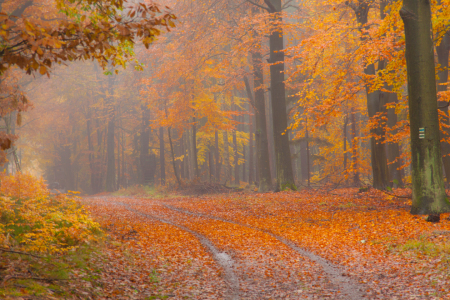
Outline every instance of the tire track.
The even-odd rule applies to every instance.
[[[137,210],[132,208],[127,204],[121,202],[111,201],[116,204],[124,207],[128,210],[138,215],[151,219],[159,221],[159,222],[171,225],[190,233],[195,236],[206,249],[208,249],[213,256],[214,260],[221,266],[224,271],[224,280],[228,287],[228,299],[233,300],[240,300],[240,287],[239,280],[234,271],[233,268],[234,263],[232,259],[228,254],[224,252],[220,252],[205,236],[182,225],[177,224],[169,220],[163,219]]]
[[[340,287],[343,293],[347,295],[348,299],[357,300],[366,299],[362,291],[363,287],[359,284],[354,283],[349,277],[344,276],[342,271],[332,263],[321,257],[299,247],[293,242],[266,230],[249,225],[221,218],[200,213],[194,212],[169,205],[160,203],[160,204],[168,209],[192,216],[206,218],[229,223],[245,227],[266,233],[301,255],[308,258],[321,266],[323,270],[328,276],[331,282],[336,286]]]

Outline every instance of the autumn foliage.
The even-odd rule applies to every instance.
[[[82,244],[98,238],[101,231],[99,225],[90,218],[88,214],[71,195],[51,195],[42,179],[37,179],[32,176],[19,173],[13,176],[2,175],[0,189],[0,243],[3,248],[8,248],[31,252],[58,253],[63,253],[75,248]]]

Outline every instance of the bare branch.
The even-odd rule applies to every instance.
[[[268,11],[272,13],[277,12],[277,11],[275,7],[270,1],[271,0],[264,0],[264,1],[268,6],[270,10]]]
[[[248,2],[267,11],[270,12],[269,8],[261,5],[250,0],[245,0]]]
[[[9,249],[0,248],[0,251],[6,252],[19,254],[26,255],[27,255],[38,258],[42,258],[42,256],[35,255],[30,253],[18,251],[9,250]]]

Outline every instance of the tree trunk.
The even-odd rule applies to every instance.
[[[389,177],[386,154],[386,148],[384,143],[385,133],[382,126],[378,125],[377,127],[370,130],[371,136],[370,142],[371,148],[371,160],[373,179],[373,187],[377,189],[385,189],[389,184]],[[366,91],[368,114],[369,118],[373,118],[378,112],[382,112],[384,110],[385,100],[383,93],[379,90],[370,92],[371,88],[369,84],[366,84]],[[367,29],[368,15],[370,7],[372,1],[359,1],[357,5],[352,2],[348,4],[354,11],[361,29]],[[373,63],[364,67],[364,74],[371,76],[376,75],[375,65]],[[361,40],[363,41],[367,39],[366,34],[363,30],[361,33]],[[379,66],[383,65],[383,62],[379,62]],[[377,140],[374,136],[381,137]]]
[[[165,175],[165,158],[164,151],[165,153],[164,140],[164,128],[160,126],[159,131],[160,151],[160,183],[161,185],[165,185],[165,180],[166,182]]]
[[[238,165],[239,159],[238,151],[237,136],[237,129],[233,130],[233,138],[234,156],[234,183],[239,186],[240,185],[239,172],[239,163]]]
[[[343,149],[344,157],[343,164],[344,174],[347,170],[347,132],[348,116],[346,116],[344,121],[343,130]]]
[[[432,37],[430,0],[403,0],[403,6],[400,12],[405,28],[405,54],[407,67],[409,115],[410,119],[412,175],[412,214],[438,214],[450,211],[450,204],[446,198],[442,170],[442,159],[440,145],[440,136],[437,106],[437,95],[435,74],[434,51]],[[419,137],[419,128],[422,133]]]
[[[98,118],[96,118],[96,122],[97,130],[96,128],[97,141],[96,158],[95,162],[96,172],[95,174],[96,178],[96,192],[100,192],[103,191],[103,179],[102,174],[104,173],[104,169],[103,158],[102,149],[103,133],[101,128],[100,123]]]
[[[254,151],[253,140],[254,130],[253,115],[251,114],[252,110],[253,112],[252,105],[249,105],[249,112],[250,110],[249,119],[249,170],[249,181],[248,181],[250,185],[254,183]]]
[[[254,180],[254,166],[253,147],[253,143],[254,125],[253,120],[252,111],[254,111],[253,107],[255,107],[255,103],[253,95],[248,78],[244,75],[244,81],[246,89],[248,100],[249,98],[249,107],[248,111],[249,113],[249,179],[248,181],[250,185],[253,184]]]
[[[185,173],[187,173],[186,168],[186,151],[184,141],[184,132],[181,136],[180,141],[180,147],[181,155],[183,156],[183,160],[181,161],[180,168],[181,177],[184,179],[188,179],[190,177]]]
[[[252,54],[253,74],[255,94],[255,106],[256,128],[255,136],[257,160],[258,182],[259,184],[258,191],[263,192],[267,192],[271,186],[271,178],[269,160],[269,152],[266,121],[266,112],[264,94],[264,83],[263,74],[262,57],[260,52],[253,52]]]
[[[306,118],[305,131],[306,148],[307,164],[307,185],[309,189],[310,187],[310,173],[311,175],[310,168],[310,162],[311,160],[310,155],[309,138],[308,121]]]
[[[215,145],[214,149],[215,167],[215,182],[220,182],[220,168],[219,145],[219,134],[218,130],[215,130]]]
[[[438,71],[437,91],[439,92],[447,90],[448,72],[448,66],[450,41],[449,32],[447,32],[443,37],[439,46],[436,46],[436,50],[438,57],[438,61],[440,65],[440,69]],[[447,184],[450,184],[450,143],[441,140],[441,150],[442,158],[446,176],[446,180]],[[444,124],[449,125],[449,120],[448,103],[444,101],[439,101],[438,104],[439,110],[446,116],[440,120]],[[441,132],[441,139],[450,139],[450,128],[446,127],[442,127],[445,133]]]
[[[272,106],[275,154],[276,176],[276,190],[282,190],[287,187],[294,190],[296,189],[292,169],[291,157],[287,132],[287,114],[285,94],[284,71],[284,57],[283,30],[281,26],[274,25],[269,38],[270,48],[270,64],[271,86],[270,90]],[[281,0],[269,0],[275,10],[271,21],[282,23],[281,12]]]
[[[390,177],[393,182],[393,187],[403,186],[403,182],[402,173],[400,169],[401,165],[400,156],[400,148],[398,143],[394,142],[387,143],[389,167],[389,171]],[[397,115],[395,111],[395,107],[393,107],[388,109],[388,119],[387,124],[388,128],[393,128],[397,123]],[[398,101],[396,93],[386,93],[388,97],[387,103],[397,103]],[[397,130],[391,132],[392,134],[396,134]]]
[[[271,105],[270,94],[269,97],[265,97],[266,119],[267,122],[266,125],[268,143],[269,159],[269,165],[271,177],[271,182],[276,182],[276,164],[275,151],[274,140],[273,121],[273,117]],[[276,186],[275,184],[275,188],[276,190]]]
[[[231,175],[230,164],[229,153],[229,149],[228,132],[226,131],[224,131],[223,136],[224,144],[225,168],[225,185],[229,180],[231,184]]]
[[[121,180],[121,176],[120,155],[120,133],[118,130],[117,135],[117,178],[116,189],[120,189]]]
[[[122,144],[121,142],[122,148],[122,173],[121,177],[122,179],[122,183],[123,187],[127,188],[128,187],[127,170],[125,155],[125,150],[126,144],[125,135],[122,131]]]
[[[176,164],[174,154],[174,150],[171,135],[171,131],[169,126],[168,128],[168,135],[171,152],[172,159],[172,163],[174,172],[178,185],[181,185],[181,181],[179,176]]]
[[[149,125],[150,115],[150,111],[146,104],[141,105],[142,113],[141,127],[140,138],[140,162],[139,171],[141,175],[141,185],[148,185],[153,183],[154,175],[155,170],[151,166],[151,159],[149,151],[150,134]]]
[[[96,185],[97,187],[96,178],[96,172],[94,162],[94,150],[91,138],[91,117],[90,112],[87,119],[87,131],[88,147],[89,155],[88,155],[90,171],[90,177],[91,193],[94,194],[96,193]]]
[[[356,116],[356,112],[354,107],[353,106],[351,110],[352,134],[352,167],[354,171],[353,176],[353,185],[357,187],[358,186],[360,185],[359,167],[358,158],[358,147],[357,143]]]
[[[107,161],[106,184],[106,192],[114,192],[116,184],[115,161],[115,152],[114,154],[115,146],[115,126],[114,121],[115,123],[114,109],[112,109],[109,114],[108,126],[107,139]]]
[[[193,152],[192,143],[191,130],[187,130],[189,131],[186,131],[186,140],[187,152],[187,156],[188,160],[185,162],[187,163],[188,177],[190,181],[194,180],[195,176],[195,174],[193,164]]]
[[[198,165],[197,151],[196,132],[197,131],[196,124],[196,119],[197,118],[193,117],[192,132],[192,139],[191,144],[192,150],[192,165],[195,179],[200,177]]]

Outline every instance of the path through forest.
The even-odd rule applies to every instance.
[[[449,285],[448,260],[444,261],[442,255],[428,256],[400,246],[425,235],[430,239],[446,239],[450,229],[450,221],[445,220],[439,224],[430,224],[419,218],[408,215],[405,203],[373,192],[361,194],[347,189],[340,194],[317,195],[312,192],[265,194],[234,194],[197,197],[182,197],[159,199],[145,199],[105,196],[83,199],[96,218],[113,234],[129,246],[143,272],[134,284],[137,299],[163,299],[170,297],[176,299],[401,299],[438,299],[449,295]],[[120,297],[123,293],[119,287],[110,294]]]

